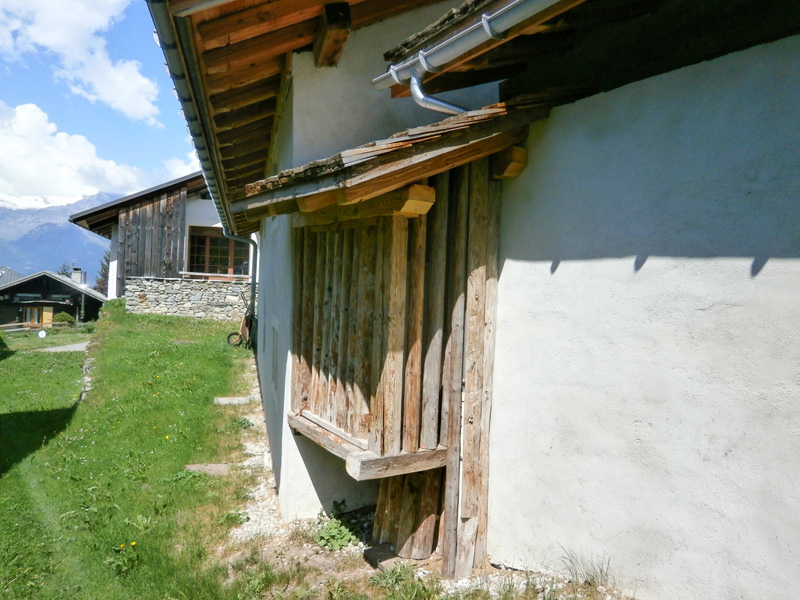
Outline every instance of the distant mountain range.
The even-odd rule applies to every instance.
[[[113,200],[116,196],[100,193],[67,205],[35,209],[23,209],[17,210],[0,207],[0,266],[8,266],[24,276],[43,270],[57,271],[63,263],[78,267],[87,272],[87,283],[92,284],[98,272],[103,254],[109,245],[109,241],[69,222],[68,216]]]

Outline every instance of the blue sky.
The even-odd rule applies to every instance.
[[[0,0],[0,207],[29,208],[68,203],[100,191],[123,196],[199,169],[171,82],[164,69],[164,57],[153,38],[153,26],[145,0]]]

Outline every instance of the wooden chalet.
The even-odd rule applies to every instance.
[[[0,285],[0,324],[17,323],[33,327],[52,327],[54,313],[65,312],[72,316],[76,321],[84,322],[98,319],[100,308],[107,298],[102,294],[82,283],[71,278],[48,271],[42,271],[31,275],[17,278]]]
[[[263,256],[262,280],[272,282],[259,293],[259,369],[266,381],[265,404],[277,473],[283,456],[298,452],[283,438],[286,429],[341,459],[344,471],[356,482],[379,481],[373,541],[390,544],[401,557],[424,558],[440,550],[445,577],[464,577],[487,558],[490,445],[492,425],[499,276],[500,198],[529,163],[525,144],[556,107],[650,77],[800,33],[800,3],[770,0],[765,4],[742,0],[557,0],[537,2],[530,16],[488,39],[421,77],[427,94],[467,89],[498,81],[499,101],[441,120],[374,137],[368,144],[341,145],[326,157],[294,163],[298,145],[313,143],[295,134],[307,94],[325,97],[326,90],[312,87],[321,77],[307,69],[310,55],[316,68],[335,66],[355,36],[348,34],[424,7],[428,2],[368,0],[338,3],[249,0],[147,0],[208,181],[222,218],[239,235],[259,232]],[[520,1],[475,0],[453,9],[437,22],[418,22],[414,34],[384,55],[394,67],[456,36]],[[396,80],[385,95],[399,102],[413,94],[407,81]],[[305,79],[293,81],[293,69],[302,59]],[[292,468],[310,468],[308,454]],[[286,352],[292,357],[288,372],[283,373]],[[324,98],[312,106],[325,110]]]
[[[198,278],[220,280],[249,280],[250,249],[247,243],[225,238],[201,172],[188,175],[69,216],[71,222],[110,240],[109,298],[125,297],[126,280],[131,277],[169,279]]]

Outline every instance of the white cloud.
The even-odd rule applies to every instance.
[[[163,162],[164,165],[169,175],[170,179],[176,179],[200,170],[200,163],[196,153],[193,151],[186,154],[186,160],[174,157]]]
[[[72,135],[58,131],[57,126],[49,121],[47,114],[34,104],[24,104],[13,108],[0,101],[0,148],[14,149],[14,151],[0,153],[0,205],[12,208],[39,208],[47,206],[68,204],[86,196],[102,192],[128,194],[147,187],[148,177],[142,170],[98,157],[94,145],[82,135]]]
[[[80,95],[93,102],[102,102],[119,111],[129,118],[156,125],[158,87],[156,82],[143,76],[140,62],[129,60],[111,60],[102,34],[124,17],[123,13],[130,0],[0,0],[0,54],[8,60],[20,60],[24,54],[42,50],[53,53],[61,64],[55,75],[67,82],[72,92]]]

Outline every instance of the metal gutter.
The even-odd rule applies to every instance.
[[[229,232],[233,219],[222,198],[224,192],[218,184],[218,165],[213,150],[213,141],[205,137],[203,124],[209,125],[210,121],[201,102],[195,102],[192,89],[201,89],[200,81],[196,73],[189,67],[184,66],[179,48],[182,39],[184,55],[191,56],[191,50],[186,41],[191,39],[185,19],[172,17],[167,7],[166,0],[146,0],[155,26],[159,44],[164,54],[168,71],[172,80],[200,162],[207,188],[221,218],[223,234],[226,238],[248,243],[253,247],[253,263],[251,267],[251,301],[254,301],[256,294],[256,279],[258,260],[258,246],[252,238],[237,236]]]
[[[386,89],[395,84],[412,84],[415,77],[421,79],[427,73],[435,72],[445,65],[481,44],[492,39],[501,39],[510,28],[540,13],[562,0],[511,0],[508,4],[492,13],[482,13],[480,21],[428,48],[423,48],[410,57],[396,64],[391,65],[387,72],[373,79],[372,84],[378,89]]]

